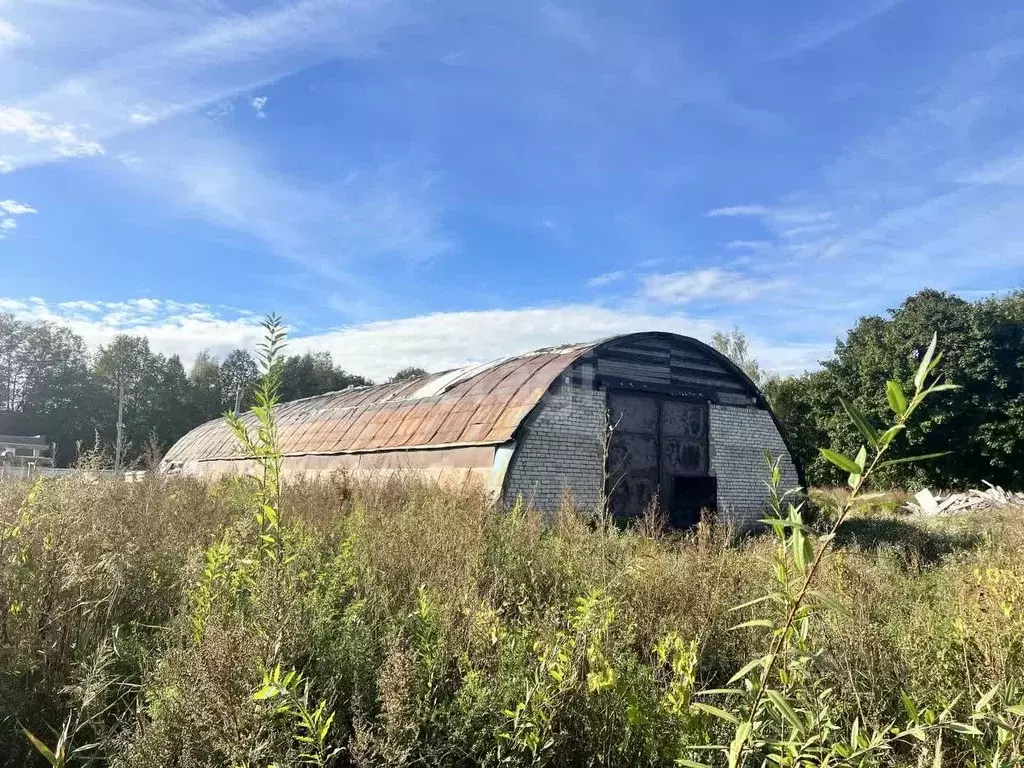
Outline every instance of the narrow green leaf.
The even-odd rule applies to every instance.
[[[930,343],[920,362],[919,366],[914,379],[915,388],[918,390],[922,389],[928,373],[931,368],[932,359],[935,353],[937,342],[937,333],[934,334]]]
[[[834,598],[822,592],[815,590],[808,590],[807,595],[823,606],[841,615],[845,615],[848,613],[845,607]]]
[[[58,766],[60,763],[50,748],[48,747],[31,732],[26,728],[22,726],[22,730],[33,746],[47,761],[52,766]]]
[[[733,612],[738,611],[772,600],[772,595],[766,595],[744,602],[729,609]]]
[[[854,474],[859,473],[860,469],[853,460],[844,455],[826,448],[819,448],[819,453],[827,460],[839,468],[850,474]]]
[[[879,438],[879,443],[880,447],[887,447],[897,435],[905,429],[904,424],[897,424],[885,431]]]
[[[765,692],[766,696],[779,713],[785,719],[802,735],[805,733],[805,726],[784,696],[778,690],[770,689]]]
[[[863,472],[867,459],[867,452],[866,448],[863,444],[859,450],[857,455],[855,461],[860,471],[850,474],[848,478],[848,484],[851,489],[856,489],[860,483]]]
[[[678,766],[682,766],[685,768],[710,768],[710,766],[706,764],[683,758],[676,758],[675,763]]]
[[[901,384],[895,380],[889,380],[887,383],[887,397],[891,410],[897,415],[903,415],[907,408],[907,401]]]
[[[951,722],[947,727],[956,732],[961,734],[978,736],[983,735],[982,731],[976,727],[968,724],[956,722]]]
[[[265,685],[252,695],[252,700],[257,701],[274,698],[280,694],[280,691],[278,687],[274,685]]]
[[[889,460],[883,462],[878,465],[879,469],[890,466],[934,459],[950,455],[952,451],[946,451],[935,453]]]
[[[738,629],[757,627],[771,628],[773,625],[773,621],[766,619],[754,619],[729,627],[729,631],[740,630]]]
[[[953,391],[963,389],[960,385],[945,383],[941,384],[936,384],[930,387],[926,391],[927,394],[944,391]]]
[[[749,662],[742,667],[737,673],[732,676],[727,684],[731,684],[739,680],[746,678],[751,671],[759,667],[763,666],[767,663],[768,657],[764,656]]]
[[[730,745],[728,759],[729,768],[734,768],[737,766],[740,754],[750,734],[751,728],[749,721],[744,721],[736,730],[734,737]]]
[[[739,720],[735,715],[720,708],[701,702],[695,702],[690,705],[695,709],[705,712],[715,717],[735,724],[739,724]]]
[[[806,572],[807,563],[805,543],[808,539],[800,528],[795,528],[792,533],[792,537],[791,541],[793,554],[798,570],[802,573]]]
[[[998,683],[979,698],[974,707],[975,712],[983,712],[999,691],[1000,686]]]
[[[861,432],[867,440],[873,447],[877,447],[879,439],[877,432],[864,415],[855,405],[844,398],[840,397],[840,402],[853,423]]]
[[[900,697],[908,716],[912,723],[916,724],[920,718],[918,711],[914,703],[906,693],[901,690],[900,693]]]

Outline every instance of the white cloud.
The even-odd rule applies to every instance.
[[[628,274],[623,270],[617,270],[598,275],[591,278],[586,282],[586,286],[591,288],[604,287],[623,280]]]
[[[37,213],[36,209],[12,199],[0,200],[0,213],[6,214],[0,217],[0,239],[6,239],[7,233],[11,232],[17,228],[17,222],[15,216]]]
[[[23,66],[21,72],[38,80],[39,89],[27,96],[24,84],[8,93],[0,80],[0,102],[11,104],[0,120],[25,139],[16,147],[3,143],[11,164],[19,168],[63,158],[102,153],[103,146],[116,138],[182,115],[199,112],[331,58],[370,56],[379,42],[401,25],[409,13],[405,0],[300,0],[267,6],[252,13],[239,13],[217,3],[181,3],[165,9],[159,4],[127,8],[112,3],[92,4],[63,14],[47,3],[19,10],[47,34],[38,42],[56,50],[51,68],[58,80],[42,80],[35,69]],[[49,143],[55,151],[39,152],[39,142]]]
[[[13,163],[11,159],[7,156],[0,156],[0,174],[11,173],[15,168]]]
[[[772,242],[764,240],[732,240],[726,243],[726,248],[732,250],[742,250],[761,251],[771,247]]]
[[[715,268],[690,271],[649,275],[644,280],[644,292],[647,297],[656,301],[667,304],[682,304],[694,301],[709,300],[720,300],[737,303],[750,301],[769,291],[782,287],[783,283],[777,280],[761,280],[749,277],[739,273],[725,271]]]
[[[708,340],[719,324],[678,314],[663,315],[583,304],[520,309],[447,312],[354,325],[316,334],[303,334],[300,329],[292,329],[288,352],[329,350],[336,363],[353,372],[382,381],[406,364],[437,371],[522,353],[537,348],[573,342],[590,341],[613,335],[650,330],[675,332]],[[71,327],[92,347],[109,342],[118,332],[147,335],[155,352],[180,355],[187,366],[204,348],[222,356],[237,347],[253,349],[263,336],[258,317],[250,313],[189,303],[147,298],[119,302],[69,301],[51,305],[39,298],[20,299],[0,298],[0,310],[25,320],[57,322]],[[752,350],[766,368],[790,374],[811,368],[830,351],[826,346],[808,344],[775,345],[751,334]]]
[[[787,293],[787,312],[772,321],[788,322],[787,315],[806,317],[811,312],[822,319],[821,333],[840,333],[859,314],[875,312],[926,286],[970,296],[984,286],[1018,286],[1024,265],[1024,222],[1016,196],[1024,182],[1024,109],[1016,98],[1024,71],[1024,42],[1007,38],[953,59],[945,72],[940,72],[918,101],[885,115],[877,121],[884,128],[845,143],[841,154],[822,170],[818,184],[789,192],[773,205],[733,206],[708,213],[719,215],[755,215],[765,230],[769,244],[756,250],[760,261],[771,264],[779,274],[800,274]]]
[[[758,204],[747,204],[715,208],[707,212],[706,216],[711,217],[765,217],[771,213],[771,209],[766,206]]]
[[[253,348],[261,338],[262,331],[258,319],[249,313],[227,310],[216,311],[207,306],[148,298],[133,299],[116,302],[76,300],[51,304],[40,298],[17,299],[0,297],[0,312],[7,312],[24,321],[57,323],[68,327],[81,336],[92,349],[107,343],[118,333],[145,335],[154,351],[167,355],[179,354],[187,365],[201,350],[209,349],[221,356],[236,347]]]
[[[23,40],[23,35],[9,22],[0,18],[0,52]]]
[[[22,141],[26,146],[43,148],[45,155],[51,158],[67,158],[100,155],[104,153],[104,147],[98,142],[80,136],[81,127],[68,123],[58,123],[49,114],[12,107],[0,107],[0,135],[6,135]],[[6,154],[3,159],[4,169],[9,172],[19,165],[17,158]]]
[[[12,199],[0,200],[0,210],[11,215],[19,215],[37,213],[36,209],[30,206],[18,202]]]
[[[138,104],[130,114],[129,118],[131,122],[140,125],[148,125],[158,120],[158,115],[149,107],[143,104]]]
[[[255,111],[258,117],[263,118],[265,117],[265,107],[269,98],[265,96],[258,96],[251,99],[251,105]]]

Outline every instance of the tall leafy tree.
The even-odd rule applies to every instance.
[[[849,428],[846,415],[831,405],[843,396],[879,425],[888,415],[876,395],[894,372],[905,389],[910,388],[913,375],[934,331],[939,335],[945,356],[942,366],[947,380],[960,388],[922,407],[918,424],[898,437],[894,448],[912,456],[952,450],[953,454],[934,461],[894,466],[879,478],[899,486],[976,487],[987,481],[1016,488],[1024,487],[1024,436],[1015,420],[1024,416],[1024,300],[1021,293],[974,303],[947,293],[927,289],[908,298],[886,316],[863,317],[838,344],[820,372],[782,381],[770,388],[771,399],[803,461],[811,484],[841,483],[838,471],[811,451],[811,446],[825,444],[847,452],[855,452],[861,438]]]
[[[105,425],[100,431],[112,445],[116,440],[116,425],[119,399],[123,394],[124,410],[124,427],[123,442],[126,451],[138,451],[149,437],[156,410],[160,373],[164,360],[151,352],[148,340],[143,336],[120,334],[107,345],[99,347],[93,363],[93,373],[99,385],[101,395],[99,411]]]
[[[734,362],[759,388],[763,388],[773,377],[765,371],[751,353],[748,340],[743,332],[737,326],[727,332],[717,331],[712,335],[711,346]]]
[[[233,410],[236,400],[236,395],[241,392],[241,407],[246,408],[252,403],[252,394],[259,377],[259,373],[257,365],[251,354],[244,350],[235,349],[228,355],[220,366],[219,373],[219,386],[221,395],[220,399],[222,410]]]
[[[153,415],[151,431],[161,449],[165,449],[195,425],[191,415],[191,400],[192,392],[189,380],[179,356],[173,355],[165,360],[156,359],[158,380],[153,403]]]
[[[70,459],[73,455],[75,442],[90,436],[92,425],[91,415],[95,398],[93,383],[89,375],[86,348],[81,338],[68,329],[49,323],[25,323],[8,314],[0,316],[0,432],[20,434],[44,434],[56,447],[56,458]]]
[[[197,355],[189,372],[190,400],[190,420],[193,425],[206,422],[218,417],[223,411],[220,386],[220,364],[216,357],[208,350],[204,350]]]

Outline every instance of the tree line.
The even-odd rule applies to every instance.
[[[886,421],[888,405],[877,398],[894,370],[908,388],[919,358],[934,331],[940,336],[947,379],[961,388],[923,409],[921,423],[899,438],[898,449],[911,456],[952,450],[952,454],[931,462],[893,467],[882,479],[895,486],[980,487],[985,480],[1013,489],[1024,488],[1024,290],[973,302],[934,290],[923,290],[884,315],[862,317],[817,370],[785,379],[767,374],[752,355],[741,331],[715,334],[712,345],[735,360],[765,392],[811,485],[842,484],[846,479],[817,453],[820,445],[855,455],[859,438],[836,403],[843,396],[880,425]],[[221,361],[208,351],[200,354],[187,371],[180,358],[152,352],[145,336],[120,335],[91,354],[82,339],[68,328],[49,323],[28,323],[0,313],[0,434],[45,434],[55,445],[58,464],[73,462],[79,445],[91,446],[97,436],[107,447],[114,444],[119,390],[124,387],[124,440],[128,465],[147,452],[152,436],[164,449],[193,427],[233,408],[238,398],[243,409],[249,407],[258,369],[250,353],[236,348]],[[293,355],[286,359],[281,396],[286,401],[372,382],[335,364],[328,352]],[[391,381],[424,374],[421,368],[404,368]]]
[[[125,466],[131,466],[158,447],[165,449],[193,427],[234,408],[237,400],[243,409],[249,407],[258,373],[254,359],[247,350],[235,349],[221,360],[210,352],[200,353],[187,371],[179,355],[166,356],[152,351],[145,336],[119,335],[91,353],[81,337],[68,328],[53,323],[20,321],[11,315],[0,313],[0,435],[45,435],[53,445],[56,464],[66,466],[75,460],[80,450],[93,448],[98,440],[111,454],[115,439],[119,395],[123,390]],[[327,351],[286,357],[282,398],[290,400],[372,383],[368,378],[350,373],[336,365]],[[422,373],[422,369],[408,368],[395,375],[405,377]]]
[[[862,440],[843,411],[836,407],[840,397],[850,401],[877,425],[889,422],[889,403],[878,397],[895,371],[904,389],[910,390],[915,369],[934,331],[944,352],[945,381],[961,387],[922,407],[919,421],[899,437],[894,449],[906,456],[951,452],[936,460],[890,467],[881,478],[894,487],[983,488],[986,481],[1008,488],[1024,489],[1024,290],[972,302],[937,290],[922,290],[882,316],[863,316],[844,338],[837,341],[833,355],[816,370],[799,376],[762,380],[765,394],[786,429],[791,448],[803,465],[809,485],[842,485],[846,478],[817,452],[824,445],[854,456]]]

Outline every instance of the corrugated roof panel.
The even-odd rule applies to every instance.
[[[508,441],[553,383],[579,358],[608,351],[608,357],[627,356],[630,365],[620,370],[660,381],[670,364],[673,374],[715,379],[716,367],[722,365],[723,380],[736,373],[701,344],[686,339],[686,345],[675,344],[680,339],[667,334],[639,334],[629,339],[622,337],[602,342],[539,350],[530,354],[438,374],[432,374],[391,384],[354,388],[282,404],[278,411],[281,448],[285,454],[336,453],[422,447],[474,442],[499,443]],[[237,441],[221,419],[197,427],[169,450],[167,461],[206,460],[239,456]],[[742,390],[749,388],[741,373],[733,385]],[[621,363],[611,360],[610,370],[619,372]],[[599,367],[608,372],[610,362],[602,360]],[[245,423],[256,424],[251,414],[245,415]],[[693,362],[688,371],[674,370]]]

